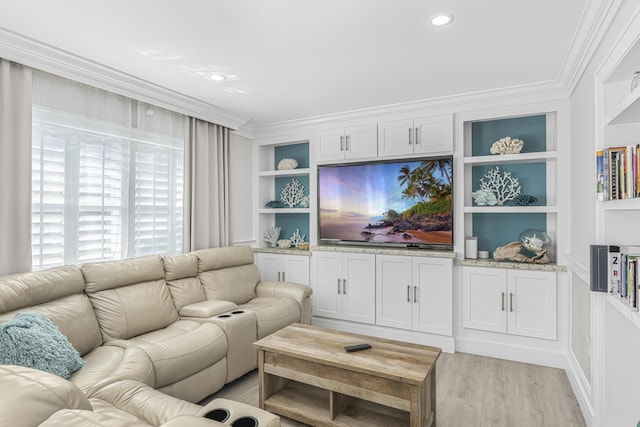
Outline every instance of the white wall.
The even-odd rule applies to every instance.
[[[584,370],[587,364],[593,363],[598,365],[592,367],[593,376],[585,375],[596,388],[592,395],[601,397],[594,403],[596,410],[603,411],[597,415],[597,426],[635,426],[640,419],[640,408],[637,403],[637,392],[640,376],[640,331],[608,304],[604,302],[604,336],[599,344],[604,348],[587,348],[587,334],[592,334],[599,325],[589,325],[594,315],[589,306],[590,297],[586,278],[573,274],[572,279],[572,328],[571,348]],[[596,242],[596,237],[595,165],[595,74],[640,6],[637,0],[623,0],[617,15],[571,97],[571,203],[572,211],[570,256],[578,266],[589,267],[589,245]],[[609,243],[614,236],[604,236]],[[592,357],[599,352],[603,357]]]
[[[253,226],[255,222],[253,207],[254,192],[253,185],[253,172],[255,169],[253,162],[253,142],[249,139],[232,133],[230,140],[230,211],[231,245],[247,244],[252,245],[255,241]]]

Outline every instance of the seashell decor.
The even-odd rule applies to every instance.
[[[490,154],[501,154],[499,155],[508,154],[519,154],[525,144],[522,140],[515,138],[508,137],[504,137],[494,142],[490,149]]]
[[[296,169],[298,165],[298,163],[295,159],[291,158],[283,158],[283,159],[279,161],[277,168],[279,170],[289,170]]]

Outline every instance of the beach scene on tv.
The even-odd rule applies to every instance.
[[[428,244],[453,244],[452,176],[451,157],[410,162],[379,163],[320,168],[318,176],[320,239],[360,242],[383,243]]]

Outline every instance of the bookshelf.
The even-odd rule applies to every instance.
[[[636,146],[640,141],[640,89],[631,90],[631,81],[634,72],[640,69],[640,17],[637,16],[615,46],[603,63],[596,76],[596,142],[595,151],[619,147]],[[613,200],[598,200],[596,207],[596,243],[611,245],[640,245],[640,229],[637,225],[637,220],[640,213],[640,196]],[[640,328],[640,315],[636,308],[631,307],[625,299],[620,297],[615,292],[606,295],[606,301],[636,328]],[[598,180],[598,170],[594,168],[595,172],[594,183]]]
[[[474,236],[478,238],[478,250],[487,250],[491,255],[496,248],[518,240],[519,234],[527,228],[539,229],[548,232],[555,245],[548,251],[554,260],[558,212],[557,189],[558,162],[556,113],[552,111],[515,112],[511,115],[505,111],[506,115],[493,117],[489,114],[465,115],[461,116],[462,133],[464,142],[462,163],[463,173],[463,190],[464,236]],[[521,194],[533,195],[538,201],[526,206],[508,204],[503,206],[476,206],[471,193],[479,189],[480,180],[490,170],[497,166],[503,171],[510,172],[518,179],[521,185]],[[489,155],[491,145],[497,140],[506,136],[522,139],[525,143],[522,150],[519,154]]]
[[[256,200],[257,206],[257,234],[256,238],[258,248],[265,248],[269,246],[263,239],[264,233],[272,227],[277,226],[281,228],[280,239],[289,239],[297,228],[305,237],[305,241],[310,241],[310,208],[300,207],[269,208],[265,206],[268,201],[279,200],[282,189],[294,178],[304,186],[304,191],[312,203],[310,179],[310,164],[309,143],[307,139],[298,141],[271,141],[259,142],[256,147],[257,151],[256,158],[258,164],[256,176],[257,184]],[[298,163],[298,167],[290,170],[277,170],[278,163],[284,158],[294,158]]]

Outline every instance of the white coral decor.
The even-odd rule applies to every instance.
[[[271,247],[276,247],[279,236],[281,231],[281,227],[272,227],[264,233],[264,241],[268,242],[269,243]]]
[[[297,179],[293,179],[285,185],[281,192],[281,201],[285,204],[290,208],[294,208],[300,203],[302,202],[305,196],[304,191],[304,187]]]
[[[285,158],[281,160],[280,160],[277,167],[278,170],[289,170],[296,169],[298,165],[298,163],[295,159],[289,158]]]
[[[496,196],[492,190],[486,189],[480,189],[472,193],[472,196],[475,202],[479,206],[492,206],[497,204],[497,200]]]
[[[504,137],[494,142],[490,149],[490,154],[518,154],[522,150],[524,143],[522,140],[515,138],[508,137]]]
[[[518,179],[512,176],[510,172],[500,172],[500,167],[496,166],[495,168],[487,172],[484,177],[480,179],[480,189],[492,191],[495,195],[499,206],[503,206],[506,201],[514,199],[516,196],[520,195],[521,189]]]

